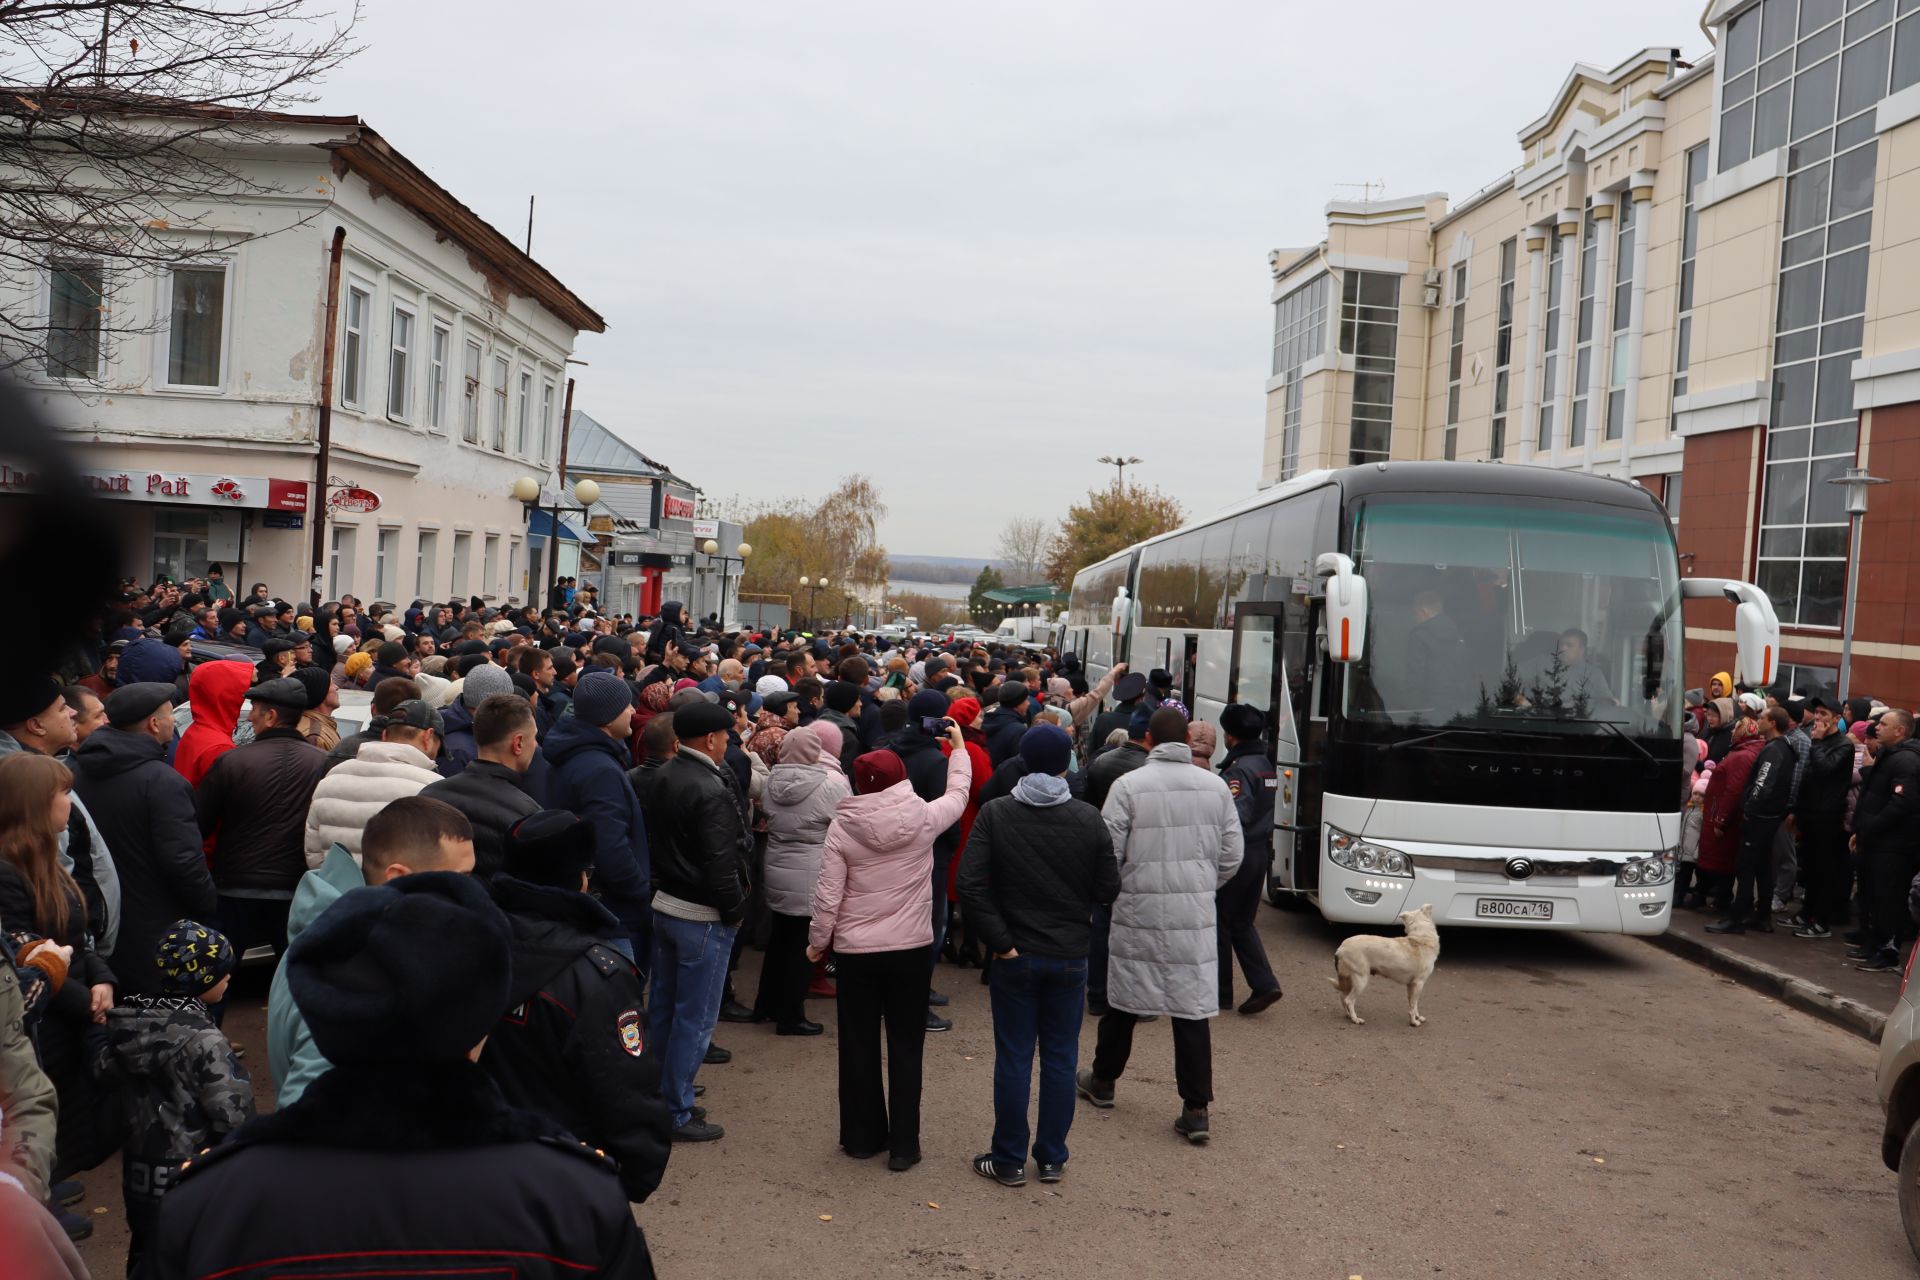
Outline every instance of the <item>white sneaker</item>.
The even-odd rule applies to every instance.
[[[1776,896],[1772,901],[1771,910],[1776,913],[1785,912],[1788,908],[1788,903],[1784,900]]]

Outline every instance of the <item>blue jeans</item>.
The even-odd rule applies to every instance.
[[[1075,1079],[1088,969],[1086,958],[1066,959],[1022,954],[1010,960],[995,959],[991,967],[990,992],[995,1039],[993,1160],[1005,1168],[1025,1167],[1029,1151],[1028,1099],[1036,1042],[1040,1061],[1038,1124],[1030,1152],[1037,1162],[1064,1164],[1068,1157],[1067,1138],[1075,1110]]]
[[[721,1001],[736,927],[716,922],[689,921],[656,912],[653,933],[653,966],[649,1005],[649,1039],[662,1064],[661,1092],[677,1128],[691,1119],[694,1080],[708,1049]]]

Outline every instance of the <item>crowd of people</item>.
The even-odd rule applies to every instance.
[[[1797,938],[1818,940],[1841,933],[1858,968],[1871,972],[1899,972],[1920,928],[1920,750],[1913,712],[1854,696],[1842,704],[1814,696],[1777,697],[1747,688],[1722,671],[1703,689],[1689,690],[1684,744],[1687,786],[1674,906],[1680,910],[1710,910],[1721,917],[1704,928],[1715,935],[1790,929]]]
[[[996,1049],[991,1140],[972,1168],[1005,1186],[1064,1178],[1075,1099],[1111,1108],[1140,1024],[1165,1018],[1172,1031],[1180,1137],[1206,1143],[1213,1082],[1208,1020],[1233,1004],[1236,960],[1248,986],[1238,1012],[1254,1017],[1282,995],[1253,924],[1270,857],[1275,772],[1257,709],[1229,706],[1217,726],[1192,721],[1166,674],[1113,669],[1091,686],[1074,656],[1034,646],[736,630],[667,602],[656,617],[612,618],[564,581],[541,609],[478,601],[294,605],[255,583],[239,597],[216,565],[192,583],[132,584],[54,670],[22,673],[0,692],[0,1272],[80,1275],[82,1177],[119,1153],[131,1275],[291,1275],[312,1258],[506,1263],[523,1275],[652,1272],[632,1209],[661,1185],[673,1144],[723,1140],[724,1088],[702,1071],[731,1061],[719,1025],[763,1023],[779,1036],[820,1036],[809,1000],[834,1001],[840,1148],[903,1173],[919,1162],[923,1043],[954,1026],[935,975],[974,968],[989,989]],[[266,1052],[273,1109],[257,1115],[251,1063],[221,1030],[242,958],[268,982]],[[750,1003],[733,978],[746,949],[765,953]],[[1087,1013],[1100,1018],[1094,1061],[1080,1068],[1079,1031]],[[356,689],[365,725],[336,713]]]

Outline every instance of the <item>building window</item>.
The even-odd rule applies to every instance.
[[[472,533],[468,532],[455,532],[453,542],[451,591],[454,596],[464,598],[472,595],[470,578]]]
[[[1838,694],[1838,668],[1831,668],[1792,663],[1781,663],[1777,670],[1775,682],[1764,690],[1783,703],[1791,696],[1820,697],[1830,705],[1836,705]]]
[[[1340,352],[1352,357],[1353,380],[1349,464],[1386,460],[1390,455],[1401,276],[1386,273],[1351,271],[1343,278],[1340,341]]]
[[[556,387],[552,381],[543,383],[541,405],[541,424],[539,461],[546,462],[551,458],[552,433]]]
[[[481,344],[469,339],[465,344],[463,359],[463,378],[462,431],[465,442],[476,444],[480,443],[480,381],[483,354]]]
[[[437,531],[421,530],[418,535],[416,561],[415,595],[429,599],[435,599],[434,578],[437,562]]]
[[[395,598],[394,575],[397,565],[399,532],[397,528],[383,527],[376,531],[376,545],[374,595],[376,600],[391,601]]]
[[[1662,500],[1677,535],[1681,515],[1681,507],[1683,488],[1683,477],[1681,473],[1670,473],[1664,479]]]
[[[170,273],[169,326],[167,341],[167,383],[172,386],[217,387],[222,383],[225,334],[225,295],[227,271],[223,265],[174,268]]]
[[[1443,456],[1445,460],[1455,460],[1457,456],[1457,440],[1462,388],[1466,307],[1467,263],[1461,262],[1454,265],[1452,277],[1453,300],[1452,304],[1446,424],[1443,439]]]
[[[328,573],[328,593],[331,598],[338,599],[352,590],[352,572],[356,538],[355,526],[335,524],[331,530]]]
[[[345,329],[341,359],[341,400],[344,405],[358,408],[364,406],[366,373],[366,329],[370,306],[370,294],[366,289],[350,284],[347,291],[345,311]]]
[[[515,453],[523,457],[528,454],[531,439],[530,432],[533,392],[533,378],[531,373],[523,371],[519,374],[516,413],[516,432]]]
[[[1594,373],[1594,339],[1596,291],[1596,262],[1599,230],[1597,221],[1590,205],[1584,217],[1579,261],[1577,265],[1578,281],[1577,325],[1573,392],[1567,446],[1573,450],[1585,446],[1589,395]]]
[[[397,304],[392,309],[390,344],[388,415],[404,422],[410,417],[413,387],[412,359],[416,316],[411,310]]]
[[[508,422],[508,395],[510,372],[510,362],[505,356],[496,356],[493,361],[492,381],[493,403],[492,434],[492,447],[496,452],[506,453]]]
[[[1517,240],[1509,239],[1502,244],[1500,252],[1500,282],[1496,334],[1493,416],[1490,437],[1489,457],[1493,460],[1503,460],[1506,446],[1507,418],[1510,384],[1517,259]]]
[[[1920,22],[1913,5],[1847,0],[1844,6],[1837,0],[1765,0],[1729,21],[1721,45],[1723,88],[1718,140],[1718,169],[1722,171],[1788,143],[1800,154],[1789,159],[1795,169],[1813,152],[1823,156],[1844,150],[1848,141],[1838,138],[1827,152],[1808,141],[1838,123],[1843,134],[1857,115],[1871,109],[1886,95],[1920,82]],[[1863,136],[1873,136],[1870,121]]]
[[[1833,628],[1841,624],[1847,531],[1843,492],[1827,481],[1839,475],[1856,454],[1858,418],[1852,403],[1851,365],[1861,351],[1877,149],[1873,108],[1889,91],[1920,80],[1920,22],[1909,4],[1823,0],[1766,0],[1728,23],[1717,163],[1721,170],[1786,143],[1789,148],[1775,330],[1773,409],[1765,447],[1758,584],[1769,593],[1782,623]]]
[[[498,586],[497,576],[499,568],[498,561],[500,537],[494,534],[486,534],[484,540],[481,590],[479,594],[489,598],[494,595]]]
[[[100,373],[104,274],[101,262],[68,260],[50,263],[46,374],[53,378],[93,378]]]
[[[209,523],[204,511],[160,511],[153,513],[154,529],[151,582],[163,577],[182,582],[205,572],[208,564]]]
[[[1688,150],[1684,157],[1683,221],[1680,270],[1677,293],[1676,342],[1671,396],[1676,400],[1688,394],[1692,316],[1698,240],[1698,210],[1695,203],[1695,188],[1707,178],[1708,145],[1703,143]],[[1668,421],[1670,434],[1677,432],[1677,412],[1670,411]]]
[[[1301,368],[1311,360],[1326,354],[1326,321],[1332,286],[1331,276],[1324,274],[1281,298],[1275,305],[1274,376],[1285,379],[1284,417],[1279,480],[1291,479],[1298,471],[1300,416],[1303,394]]]
[[[1550,243],[1546,265],[1547,292],[1543,334],[1543,351],[1541,392],[1535,449],[1544,452],[1552,449],[1560,362],[1562,310],[1562,274],[1560,267],[1567,238],[1554,229],[1549,232]]]
[[[445,430],[448,393],[448,362],[450,358],[451,331],[447,326],[436,323],[433,327],[430,346],[429,395],[428,427],[439,432]]]
[[[1638,230],[1635,212],[1637,206],[1629,194],[1620,198],[1616,217],[1615,266],[1611,323],[1608,388],[1604,436],[1607,441],[1621,441],[1625,428],[1624,420],[1631,333],[1635,245]]]
[[[507,593],[510,597],[517,596],[525,603],[529,598],[525,580],[526,574],[523,559],[523,544],[521,538],[509,538],[508,555],[508,572]]]

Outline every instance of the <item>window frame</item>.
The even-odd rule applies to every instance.
[[[231,255],[207,255],[169,264],[159,275],[160,290],[158,315],[164,318],[165,338],[154,345],[154,384],[157,390],[195,395],[219,395],[225,393],[231,364],[230,349],[232,340],[234,283],[238,261]],[[217,270],[223,273],[221,330],[218,348],[220,373],[213,384],[177,383],[172,381],[170,375],[174,327],[172,321],[175,278],[178,272],[185,270]]]
[[[1448,379],[1445,426],[1443,432],[1443,460],[1456,460],[1463,383],[1467,295],[1470,266],[1465,258],[1454,264],[1449,274],[1453,294],[1450,319]]]
[[[426,425],[429,430],[438,434],[445,434],[447,427],[446,417],[449,404],[449,384],[452,343],[452,324],[435,317],[430,326],[429,348],[427,353],[429,374]]]
[[[110,269],[105,259],[62,255],[47,257],[42,275],[41,328],[44,334],[44,350],[36,376],[42,380],[64,383],[97,381],[105,375],[108,363],[106,339]],[[92,336],[93,369],[87,373],[58,373],[52,367],[55,341],[54,312],[54,279],[56,272],[71,272],[73,268],[91,266],[97,273],[95,320]],[[74,329],[61,329],[61,333],[82,332]]]
[[[484,429],[481,394],[486,366],[484,343],[480,340],[468,335],[463,342],[463,388],[461,429],[463,442],[478,447],[484,447]]]
[[[557,396],[557,384],[552,378],[546,378],[542,384],[540,447],[537,460],[544,463],[552,457],[553,420]]]
[[[528,457],[532,441],[531,426],[534,375],[532,370],[522,366],[517,372],[517,404],[515,408],[515,455],[524,458]]]
[[[1511,391],[1511,370],[1517,277],[1518,237],[1506,239],[1500,247],[1499,270],[1499,292],[1496,315],[1494,397],[1489,440],[1489,460],[1504,460]]]
[[[508,355],[496,353],[491,358],[491,372],[496,376],[489,386],[493,399],[493,414],[491,439],[488,447],[494,452],[504,455],[507,451],[510,378],[512,374],[512,362]]]
[[[386,404],[387,418],[405,424],[412,424],[416,384],[415,359],[419,326],[419,310],[417,305],[394,299],[389,307],[389,328],[387,345],[389,354]],[[401,319],[406,318],[407,342],[404,347],[400,344]],[[401,410],[396,412],[394,407],[397,392],[402,402]],[[399,366],[396,378],[396,361]]]
[[[341,344],[339,400],[342,407],[365,412],[368,384],[367,370],[371,312],[375,288],[369,283],[350,276],[343,284],[344,291],[341,310]],[[353,300],[356,294],[365,299],[366,305],[359,326],[355,328]],[[357,378],[349,371],[357,371]]]

